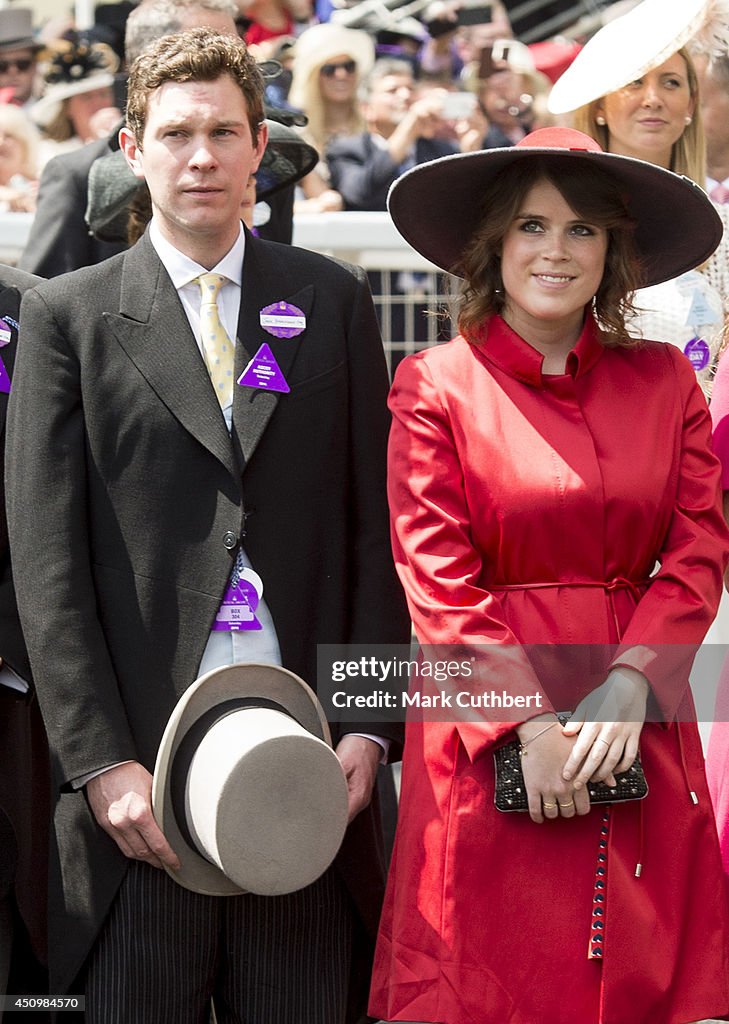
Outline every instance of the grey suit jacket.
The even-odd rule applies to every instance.
[[[50,159],[43,170],[40,181],[36,211],[27,243],[18,264],[22,269],[48,278],[57,276],[82,266],[93,265],[125,249],[126,244],[100,241],[92,236],[84,219],[88,197],[87,192],[88,173],[93,162],[109,151],[108,140],[100,139],[67,153],[61,154]]]
[[[44,284],[28,292],[23,307],[23,336],[9,411],[7,467],[10,533],[21,613],[61,792],[71,780],[112,762],[135,758],[152,770],[161,733],[178,696],[192,683],[236,553],[225,545],[226,534],[245,535],[246,552],[262,578],[286,665],[314,685],[317,642],[408,642],[408,620],[390,556],[385,481],[387,375],[372,304],[362,272],[305,251],[247,237],[236,361],[236,376],[264,341],[269,344],[292,390],[284,396],[236,386],[231,439],[179,299],[147,236],[127,253]],[[51,950],[52,980],[62,991],[81,965],[127,865],[114,843],[95,825],[81,793],[62,793],[55,818],[64,907],[52,921],[66,936],[64,947]],[[375,854],[373,822],[364,813],[341,854],[344,871],[365,916],[376,917],[382,876]],[[291,340],[273,338],[259,324],[259,310],[282,298],[304,310],[307,320],[305,333]]]

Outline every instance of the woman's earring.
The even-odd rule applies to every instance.
[[[598,126],[602,126],[601,127],[606,125],[606,120],[604,116],[602,115],[597,115],[595,119]]]
[[[692,123],[692,118],[690,115],[686,115],[684,119],[686,127]]]

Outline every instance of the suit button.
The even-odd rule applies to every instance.
[[[227,550],[231,550],[236,547],[237,541],[237,535],[230,531],[226,531],[223,536],[223,544]]]

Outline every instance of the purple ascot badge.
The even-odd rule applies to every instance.
[[[234,569],[219,609],[212,627],[213,631],[232,631],[261,630],[262,626],[255,613],[262,597],[263,585],[257,573],[252,568],[244,568],[239,572]]]
[[[11,389],[11,381],[6,369],[1,358],[0,361],[0,393],[10,393]]]
[[[306,318],[304,312],[299,308],[284,301],[280,300],[261,309],[260,314],[260,324],[267,332],[276,337],[284,339],[289,339],[302,333],[306,327]]]
[[[689,359],[695,371],[698,372],[704,369],[708,366],[710,359],[710,350],[706,341],[701,338],[695,337],[688,342],[684,348],[684,353]]]
[[[238,385],[251,387],[263,390],[287,393],[291,390],[268,344],[264,342],[237,381]]]

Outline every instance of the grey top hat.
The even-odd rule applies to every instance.
[[[35,50],[39,50],[44,47],[34,39],[32,21],[33,13],[30,9],[13,7],[0,9],[0,49],[20,49],[29,48]]]
[[[152,800],[156,821],[181,862],[181,869],[168,872],[181,886],[207,895],[235,895],[245,892],[276,896],[306,887],[326,871],[339,849],[347,826],[348,808],[347,784],[341,764],[333,750],[326,718],[313,691],[296,674],[274,665],[245,663],[212,670],[195,681],[183,694],[170,717],[159,748],[153,779]]]

